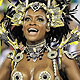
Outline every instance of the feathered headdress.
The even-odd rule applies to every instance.
[[[31,8],[32,8],[32,9],[34,12],[40,9],[41,8],[43,8],[46,12],[46,16],[48,20],[48,26],[51,27],[59,27],[64,26],[64,21],[62,15],[66,15],[65,11],[64,11],[68,5],[69,4],[66,4],[60,3],[63,4],[61,9],[60,7],[60,4],[56,4],[58,3],[54,0],[50,0],[44,1],[47,3],[43,3],[43,1],[41,0],[37,1],[39,0],[36,0],[34,3],[34,0],[32,0],[32,3],[31,0],[29,1],[30,0],[23,1],[19,0],[19,3],[15,5],[14,5],[9,1],[11,6],[9,7],[9,11],[11,9],[13,13],[12,12],[13,15],[12,16],[8,15],[8,12],[6,16],[6,17],[10,19],[12,23],[12,25],[17,25],[15,26],[22,25],[23,24],[23,20],[25,13],[26,9]]]

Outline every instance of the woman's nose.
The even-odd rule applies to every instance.
[[[33,19],[29,25],[32,26],[36,25],[35,19],[34,21]]]
[[[35,23],[31,23],[28,25],[32,26],[36,26],[36,24]]]

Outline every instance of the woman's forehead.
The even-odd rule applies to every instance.
[[[40,15],[45,16],[46,15],[43,9],[40,9],[35,12],[30,8],[26,11],[26,12],[25,16],[30,15],[37,15],[35,16]]]

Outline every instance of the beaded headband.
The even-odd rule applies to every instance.
[[[13,8],[11,9],[15,11],[15,14],[11,17],[8,15],[5,16],[10,19],[12,20],[10,21],[14,24],[11,25],[19,26],[17,25],[22,25],[23,24],[23,20],[25,13],[26,9],[30,8],[35,12],[39,10],[41,8],[43,8],[46,12],[46,16],[48,20],[48,26],[51,27],[59,27],[64,26],[64,22],[62,20],[62,14],[64,14],[65,16],[64,9],[65,9],[67,5],[63,5],[63,7],[61,10],[58,4],[57,5],[55,0],[52,1],[50,0],[47,1],[47,6],[43,3],[37,2],[33,2],[29,4],[28,5],[29,0],[27,0],[24,2],[22,2],[19,0],[19,4],[16,6],[15,6],[11,3],[10,3]]]

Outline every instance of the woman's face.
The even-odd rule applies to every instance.
[[[23,31],[25,36],[27,40],[27,41],[31,43],[32,42],[38,42],[44,39],[45,38],[45,34],[47,30],[48,31],[46,28],[47,24],[47,21],[46,16],[43,10],[39,9],[39,10],[35,12],[34,12],[31,8],[26,11],[24,22],[23,25]]]

